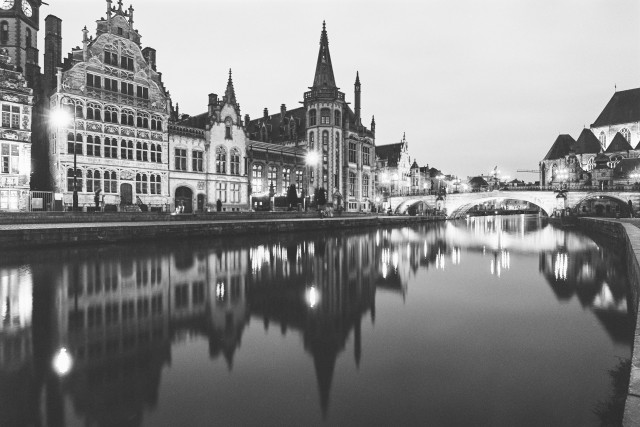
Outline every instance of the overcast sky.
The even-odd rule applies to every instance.
[[[373,114],[376,119],[376,145],[398,142],[405,131],[412,159],[463,177],[487,172],[498,166],[502,173],[528,180],[538,179],[535,174],[515,174],[516,169],[535,169],[559,133],[568,133],[576,139],[584,125],[590,126],[613,94],[615,84],[619,91],[640,86],[640,3],[636,0],[444,0],[440,1],[254,0],[134,0],[134,26],[142,36],[142,45],[156,48],[158,69],[174,103],[179,103],[181,113],[196,114],[206,111],[207,93],[224,94],[229,67],[233,69],[234,87],[243,113],[257,118],[266,106],[273,115],[283,102],[289,109],[296,108],[313,80],[323,19],[326,23],[335,77],[348,102],[353,102],[353,84],[358,70],[361,78],[363,120],[368,126]],[[62,19],[64,57],[73,46],[80,45],[84,25],[95,35],[95,21],[106,15],[106,0],[50,0],[42,6],[39,48],[43,54],[44,17],[51,13]]]

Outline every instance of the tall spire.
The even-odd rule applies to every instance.
[[[336,88],[335,80],[331,61],[325,22],[323,20],[323,27],[320,42],[320,46],[317,63],[313,85],[313,88],[318,88],[322,87],[331,88]]]
[[[227,102],[234,105],[237,103],[236,100],[235,93],[233,85],[232,76],[232,71],[233,70],[229,69],[229,76],[227,86],[225,93],[225,97]]]

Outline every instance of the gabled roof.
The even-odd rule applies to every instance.
[[[584,128],[580,134],[574,145],[574,150],[576,154],[587,154],[596,153],[600,152],[601,148],[600,142],[590,129]]]
[[[640,121],[640,88],[637,88],[614,93],[610,100],[591,127],[598,127],[626,123],[636,122]]]
[[[611,143],[608,147],[605,152],[608,153],[626,151],[632,150],[632,148],[628,141],[623,137],[621,133],[617,132]]]
[[[562,134],[557,137],[551,148],[543,160],[553,160],[561,158],[569,154],[571,148],[576,142],[570,135],[566,134]]]
[[[383,160],[387,160],[387,166],[392,167],[397,167],[399,161],[401,156],[403,142],[393,144],[381,145],[376,146],[375,151],[377,158]]]
[[[285,111],[284,116],[280,113],[253,120],[246,124],[246,130],[249,138],[258,141],[262,141],[261,130],[264,125],[267,135],[267,142],[275,144],[283,144],[286,142],[294,142],[302,140],[306,140],[306,111],[305,107],[301,107],[291,110]],[[289,126],[290,122],[293,127],[293,135],[291,134]]]

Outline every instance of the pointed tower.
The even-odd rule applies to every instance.
[[[313,195],[316,189],[322,188],[326,190],[328,203],[342,198],[339,191],[344,181],[342,166],[344,162],[342,145],[343,133],[342,124],[346,109],[344,93],[340,92],[335,81],[331,59],[325,22],[323,22],[318,57],[313,84],[309,91],[304,94],[304,104],[307,116],[306,125],[308,151],[317,154],[309,157],[320,159],[315,164],[308,164],[305,193]]]

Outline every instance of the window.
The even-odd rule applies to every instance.
[[[370,164],[370,147],[363,147],[362,150],[362,164],[365,165],[369,166]]]
[[[104,192],[107,193],[116,194],[117,192],[117,182],[116,173],[112,171],[106,171],[104,174]]]
[[[314,132],[310,132],[309,135],[309,146],[312,150],[314,147]]]
[[[602,147],[605,147],[606,145],[606,135],[604,131],[602,131],[599,136],[599,140]]]
[[[187,158],[186,149],[182,149],[176,148],[175,151],[175,169],[177,170],[181,170],[186,171],[187,169],[186,165],[187,163]]]
[[[341,126],[341,113],[339,110],[335,110],[334,114],[335,120],[335,125],[337,126]]]
[[[104,116],[104,120],[105,122],[114,123],[118,124],[118,111],[117,107],[113,106],[106,106],[105,109]]]
[[[231,184],[231,203],[240,203],[240,184]]]
[[[254,164],[252,167],[252,193],[259,193],[263,192],[263,166]]]
[[[20,129],[20,107],[3,104],[2,107],[2,127],[17,129]]]
[[[216,173],[223,174],[227,173],[226,172],[226,152],[224,148],[220,146],[216,148]]]
[[[297,169],[295,172],[295,179],[296,189],[299,194],[301,194],[302,188],[303,174],[303,170]]]
[[[89,156],[93,156],[100,157],[101,153],[100,138],[97,136],[94,137],[90,135],[88,136],[87,137],[87,155]]]
[[[136,177],[136,193],[139,194],[148,194],[148,184],[147,175],[145,174],[137,174]]]
[[[356,143],[352,142],[349,142],[348,151],[348,161],[351,163],[356,163]]]
[[[0,24],[0,44],[6,45],[8,43],[9,35],[9,29],[8,22],[3,20]]]
[[[203,172],[203,152],[201,151],[194,151],[196,150],[192,151],[192,170],[196,172]]]
[[[631,143],[631,135],[630,131],[626,128],[623,128],[620,132],[627,142]]]
[[[134,95],[133,84],[129,83],[123,81],[122,83],[121,81],[121,93],[125,95],[132,96]]]
[[[99,171],[93,171],[89,170],[88,172],[87,170],[87,192],[94,192],[100,189],[101,187],[101,176]]]
[[[161,118],[156,116],[152,116],[151,119],[151,130],[155,130],[162,131],[162,120]]]
[[[348,192],[349,196],[355,197],[356,176],[354,172],[349,172]]]
[[[138,98],[147,99],[149,99],[149,90],[147,87],[137,86],[136,94]]]
[[[67,179],[67,191],[74,191],[74,177],[73,170],[71,167],[69,170],[68,168]],[[82,177],[82,171],[78,168],[76,172],[77,187],[77,191],[82,191],[83,186]]]
[[[331,113],[330,109],[324,108],[321,111],[321,122],[319,122],[323,125],[329,125],[330,123],[330,117]]]
[[[362,189],[362,193],[363,197],[368,198],[369,196],[369,176],[367,175],[363,175]]]
[[[134,124],[134,112],[131,110],[123,109],[121,113],[121,124],[124,125],[133,126]]]
[[[117,140],[113,138],[105,138],[104,146],[105,144],[104,153],[104,157],[107,158],[117,158]]]
[[[101,120],[101,106],[97,104],[91,103],[90,102],[87,106],[87,119],[97,120]]]
[[[216,200],[220,200],[221,202],[226,203],[227,199],[227,184],[225,183],[217,182],[216,185]]]
[[[19,174],[19,152],[18,145],[12,144],[2,143],[0,150],[2,163],[0,172],[6,174]]]
[[[322,136],[322,147],[324,152],[327,152],[328,150],[329,139],[329,135],[328,131],[323,131]]]
[[[231,150],[230,163],[230,171],[231,175],[240,175],[240,152],[236,149],[235,148]]]
[[[270,192],[273,188],[273,191],[277,192],[277,168],[274,166],[269,166],[268,171],[268,187]]]
[[[150,175],[150,190],[151,194],[161,194],[161,177],[158,175]]]
[[[122,57],[121,55],[121,68],[128,69],[126,70],[134,71],[134,62],[133,58],[127,57],[123,55]]]
[[[291,185],[290,181],[291,177],[291,169],[286,167],[284,167],[282,173],[282,186],[283,194],[287,192],[290,185]]]
[[[75,137],[75,142],[73,133],[69,133],[68,136],[68,154],[82,154],[82,146],[83,138],[81,134],[76,134]]]
[[[101,88],[101,77],[88,73],[87,74],[86,79],[86,83],[88,87],[91,87],[99,89]]]
[[[313,109],[309,111],[309,126],[315,126],[316,124],[316,111],[317,110]]]

